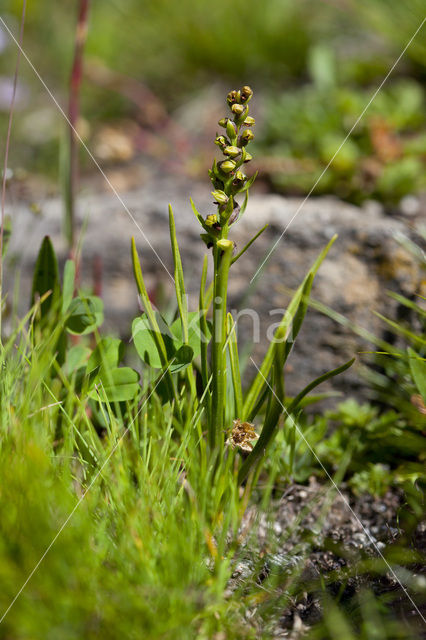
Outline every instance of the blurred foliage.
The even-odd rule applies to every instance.
[[[426,299],[420,293],[410,298],[389,291],[389,296],[397,304],[395,320],[378,314],[386,331],[383,338],[370,336],[371,341],[381,350],[374,352],[362,371],[369,385],[372,402],[362,404],[350,398],[339,404],[336,409],[310,418],[303,415],[299,417],[302,433],[295,429],[293,419],[289,418],[276,446],[282,448],[281,473],[303,482],[313,473],[321,474],[326,470],[331,474],[342,471],[349,485],[355,493],[370,493],[377,496],[383,495],[391,486],[403,489],[411,509],[419,516],[424,510],[424,491],[426,484]],[[425,255],[420,244],[426,239],[426,232],[418,229],[418,243],[401,235],[399,241],[419,264],[420,268],[426,269]]]
[[[278,159],[275,169],[273,161],[269,173],[273,186],[285,192],[307,193],[330,162],[330,166],[315,189],[315,193],[333,193],[341,197],[358,203],[367,198],[374,198],[387,202],[398,202],[403,196],[417,191],[426,184],[424,170],[426,140],[424,92],[420,84],[413,80],[401,80],[379,93],[340,150],[340,146],[354,125],[373,94],[371,89],[353,89],[336,86],[333,73],[318,62],[315,70],[318,81],[295,92],[272,97],[269,101],[262,144]],[[328,50],[323,48],[317,55],[326,63]]]
[[[210,84],[244,84],[249,79],[256,89],[271,96],[259,145],[266,149],[272,139],[276,157],[285,162],[269,164],[272,185],[286,192],[306,193],[328,163],[370,97],[422,21],[424,10],[422,0],[413,0],[395,5],[388,0],[311,3],[306,0],[266,0],[260,3],[218,0],[208,5],[192,0],[176,3],[169,0],[94,0],[91,4],[89,30],[85,56],[86,80],[83,84],[82,114],[91,127],[82,135],[92,144],[91,135],[100,123],[125,117],[138,118],[134,101],[125,92],[105,81],[103,70],[122,78],[130,76],[137,84],[154,92],[169,113],[185,104]],[[372,197],[392,203],[424,186],[421,176],[426,138],[422,84],[425,75],[426,35],[423,28],[409,47],[388,82],[318,185],[317,192],[331,192],[355,202]],[[72,58],[77,7],[74,3],[63,4],[45,0],[28,5],[24,44],[26,51],[43,78],[65,104]],[[56,175],[63,124],[26,63],[21,64],[21,97],[16,108],[24,117],[15,119],[12,163]],[[4,49],[0,64],[0,75],[10,82],[16,50],[3,32],[0,44]],[[22,3],[17,0],[4,0],[2,15],[16,34]],[[0,133],[6,128],[8,82],[0,86]],[[151,108],[142,98],[138,107]]]

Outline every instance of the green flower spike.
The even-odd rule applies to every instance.
[[[230,91],[227,96],[227,103],[233,115],[219,120],[219,125],[227,131],[222,135],[216,134],[215,143],[224,155],[223,160],[215,159],[209,174],[214,189],[211,193],[214,199],[214,203],[217,207],[217,213],[208,215],[204,220],[199,219],[206,233],[202,234],[203,239],[209,247],[218,246],[219,241],[227,239],[230,226],[239,219],[245,208],[248,190],[255,177],[249,179],[241,169],[252,157],[247,151],[247,146],[254,137],[252,130],[246,127],[254,127],[255,119],[248,115],[249,108],[248,104],[253,94],[250,87],[246,86],[239,90]],[[244,190],[245,202],[240,205],[234,198]]]

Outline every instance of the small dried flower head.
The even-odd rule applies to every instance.
[[[225,147],[227,143],[226,139],[222,134],[221,136],[217,136],[215,140],[215,144],[223,148]]]
[[[253,93],[252,89],[248,86],[244,86],[241,90],[240,94],[241,96],[241,101],[244,102],[248,102],[251,98],[253,94]]]
[[[246,129],[242,134],[240,138],[240,144],[244,146],[248,144],[254,137],[254,135],[251,129]]]
[[[237,102],[239,102],[240,96],[238,91],[234,90],[233,90],[229,92],[227,96],[227,101],[229,105],[231,105]]]
[[[233,420],[233,427],[230,435],[226,442],[226,444],[234,449],[239,448],[247,452],[251,452],[253,448],[252,441],[258,439],[258,435],[254,429],[254,425],[248,422],[243,422],[239,419]]]
[[[249,116],[247,116],[244,121],[243,124],[245,126],[254,126],[255,124],[255,120],[253,117]]]
[[[245,109],[243,105],[236,103],[237,104],[233,104],[231,108],[232,111],[235,115],[240,116],[244,113]]]
[[[235,168],[236,167],[236,163],[232,160],[227,160],[220,163],[219,164],[220,170],[226,174],[227,174],[231,173]]]
[[[228,202],[229,198],[224,191],[220,190],[214,190],[216,191],[211,192],[216,202],[221,205],[226,205]]]
[[[227,146],[223,149],[223,153],[228,156],[232,158],[236,157],[237,156],[241,153],[241,149],[239,147],[233,146]]]

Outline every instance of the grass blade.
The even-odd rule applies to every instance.
[[[282,319],[277,331],[285,331],[286,334],[290,331],[291,325],[305,294],[310,292],[313,280],[320,266],[338,235],[334,235],[327,245],[321,252],[315,261],[304,280],[293,296]],[[243,412],[243,420],[247,419],[247,416],[251,415],[254,407],[267,379],[274,360],[275,352],[275,342],[272,342],[266,354],[262,364],[248,392],[244,403]],[[303,320],[303,311],[298,322],[300,323],[297,330],[299,330],[301,325],[300,319]]]
[[[240,417],[242,415],[243,405],[243,399],[242,386],[239,363],[238,348],[235,327],[235,323],[231,314],[228,312],[228,330],[229,342],[228,346],[231,368],[231,373],[234,392],[236,417]]]
[[[307,385],[293,400],[287,409],[288,413],[292,412],[298,407],[305,396],[312,390],[320,384],[331,378],[336,376],[350,368],[355,361],[355,358],[353,358],[339,367],[328,372],[320,376]]]

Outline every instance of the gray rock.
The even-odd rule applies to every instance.
[[[387,215],[379,205],[369,202],[361,209],[331,197],[311,198],[302,205],[302,200],[274,195],[257,194],[251,197],[246,213],[240,222],[230,230],[239,250],[262,225],[269,223],[268,229],[233,267],[230,283],[230,307],[239,313],[238,332],[242,350],[253,345],[254,361],[259,365],[273,327],[279,320],[279,311],[289,302],[289,290],[296,288],[321,249],[336,232],[339,236],[318,274],[312,297],[347,318],[347,327],[342,326],[315,310],[310,310],[287,365],[287,393],[292,394],[328,369],[336,367],[360,350],[366,351],[372,346],[354,335],[350,324],[357,324],[376,335],[383,331],[383,323],[372,313],[373,309],[389,314],[391,305],[385,290],[391,288],[409,296],[420,290],[420,270],[414,259],[394,238],[411,232],[403,221]],[[128,337],[132,318],[138,313],[138,302],[132,275],[129,247],[132,234],[136,238],[148,286],[159,297],[162,288],[165,300],[170,301],[173,295],[172,267],[167,218],[168,203],[172,201],[187,281],[190,305],[196,308],[202,259],[206,249],[199,237],[200,229],[188,203],[191,194],[203,215],[213,212],[208,183],[194,186],[168,179],[154,179],[137,189],[121,194],[123,206],[111,192],[84,193],[79,200],[79,220],[85,226],[81,267],[82,285],[91,286],[93,265],[97,261],[102,263],[102,294],[105,304],[105,329]],[[30,296],[31,273],[42,238],[46,234],[50,234],[62,263],[66,257],[66,248],[61,231],[62,204],[56,197],[40,202],[41,214],[34,214],[26,203],[17,203],[9,211],[13,219],[13,231],[6,270],[6,286],[12,293],[16,274],[21,273],[20,313],[24,312]],[[355,394],[361,385],[356,366],[323,390],[332,388]],[[260,277],[250,284],[258,266],[279,238],[276,248],[263,267]],[[259,313],[259,341],[253,337],[253,318]],[[248,379],[256,370],[250,360],[243,375]]]

